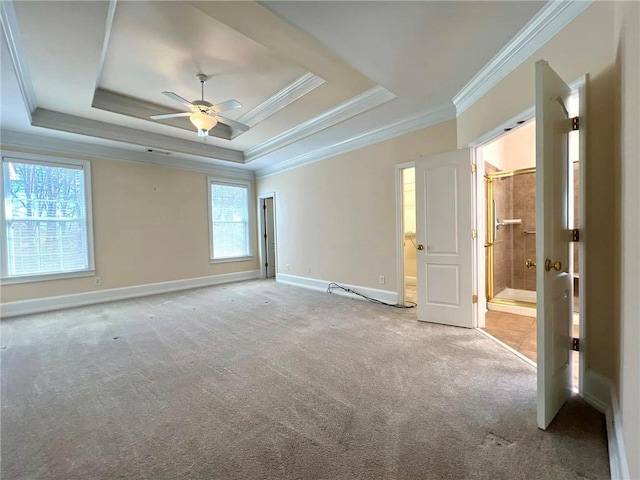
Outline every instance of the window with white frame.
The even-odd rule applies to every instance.
[[[234,181],[221,180],[209,177],[210,242],[211,246],[211,261],[227,261],[251,257],[249,200],[250,196],[250,183],[238,180]]]
[[[31,281],[89,274],[94,270],[93,255],[90,192],[90,168],[88,162],[72,160],[20,158],[2,157],[2,181],[3,199],[1,220],[2,228],[2,281]]]

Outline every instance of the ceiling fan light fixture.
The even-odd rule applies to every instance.
[[[191,122],[198,130],[198,137],[204,137],[208,136],[208,131],[212,128],[218,123],[215,118],[205,113],[200,112],[196,112],[189,117]]]

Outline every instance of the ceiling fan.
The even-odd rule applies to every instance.
[[[173,92],[163,91],[164,95],[189,107],[191,111],[179,113],[170,113],[150,116],[151,119],[158,120],[181,117],[189,117],[192,124],[197,128],[199,137],[207,137],[210,129],[214,127],[219,122],[244,132],[249,130],[249,126],[222,116],[218,113],[233,109],[241,108],[241,104],[236,100],[233,99],[214,105],[209,102],[204,100],[204,85],[209,77],[203,74],[198,74],[197,78],[201,83],[201,100],[195,100],[191,102]]]

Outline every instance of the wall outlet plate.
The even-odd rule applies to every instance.
[[[379,278],[379,284],[385,284],[385,277],[384,275],[380,275]]]

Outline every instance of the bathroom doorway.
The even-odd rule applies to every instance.
[[[532,119],[519,122],[496,139],[478,148],[478,159],[483,163],[485,207],[482,220],[485,226],[485,287],[486,309],[483,322],[479,322],[482,331],[534,366],[537,360],[536,287],[537,258],[536,251],[536,122]],[[579,223],[579,148],[577,131],[570,134],[570,158],[574,167],[570,169],[568,209],[569,223],[577,230]],[[574,280],[574,338],[579,338],[579,242],[574,242],[572,268]],[[573,364],[574,389],[578,391],[579,367],[579,352],[573,352]]]
[[[417,303],[417,255],[416,232],[416,205],[415,182],[415,167],[409,167],[401,170],[402,180],[402,214],[403,236],[403,255],[404,273],[403,277],[404,289],[404,305]]]

